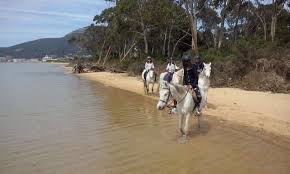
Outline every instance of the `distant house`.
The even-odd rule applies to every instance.
[[[53,58],[47,55],[41,59],[43,60],[41,61],[45,62],[49,61]]]
[[[27,60],[25,59],[21,58],[23,59],[12,59],[12,62],[15,63],[25,62]]]
[[[43,63],[44,62],[53,61],[57,61],[58,59],[54,57],[56,56],[50,56],[46,55],[46,56],[42,58]]]

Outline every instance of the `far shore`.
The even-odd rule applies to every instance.
[[[253,127],[260,131],[270,132],[275,134],[290,137],[290,94],[276,94],[269,92],[247,91],[234,88],[212,88],[209,90],[208,103],[208,107],[204,111],[204,115],[214,116],[224,121],[230,121],[247,126]],[[149,97],[155,100],[158,100],[157,94],[148,96],[144,95],[143,84],[141,79],[137,77],[133,77],[129,76],[125,73],[117,74],[119,73],[99,72],[94,73],[87,73],[79,74],[80,77],[99,82],[105,85],[136,93],[145,97]],[[71,72],[71,68],[66,67],[66,73]],[[157,91],[158,83],[155,87],[155,91]],[[160,112],[166,112],[165,110]]]

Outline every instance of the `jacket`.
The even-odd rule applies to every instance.
[[[184,74],[183,85],[190,85],[194,88],[198,87],[198,81],[199,73],[203,70],[204,66],[203,63],[198,63],[191,65],[191,68],[190,69],[186,69],[184,70]]]

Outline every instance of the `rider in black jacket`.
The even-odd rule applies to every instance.
[[[191,62],[191,57],[189,56],[183,56],[182,59],[183,66],[184,70],[184,74],[183,85],[189,86],[192,90],[196,93],[197,99],[196,103],[195,108],[199,108],[199,107],[201,100],[201,96],[200,91],[198,87],[198,81],[199,73],[203,70],[204,66],[201,57],[197,56],[195,56],[195,60],[197,61],[193,64]]]

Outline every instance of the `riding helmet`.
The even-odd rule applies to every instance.
[[[191,56],[187,55],[183,55],[185,56],[182,56],[182,62],[191,62]]]
[[[197,55],[195,55],[194,58],[196,60],[201,60],[202,59],[201,56]]]

